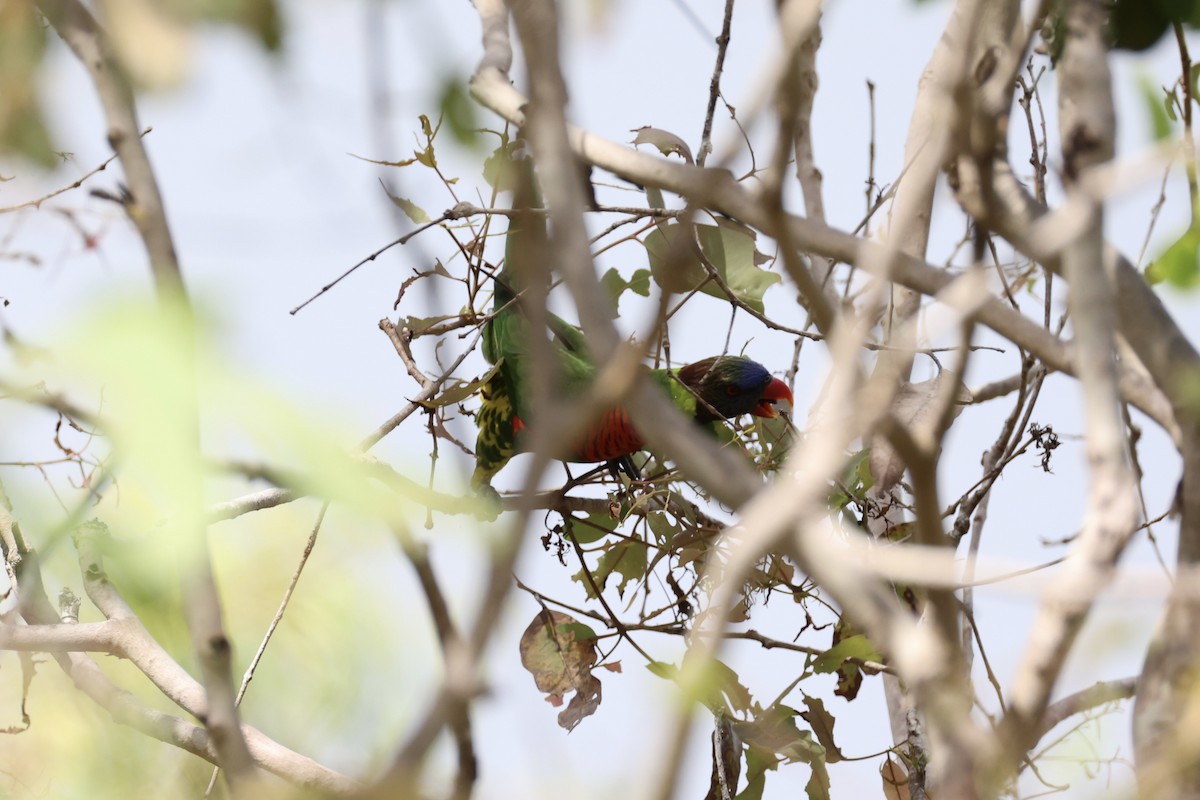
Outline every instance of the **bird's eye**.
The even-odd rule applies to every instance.
[[[739,389],[736,385],[731,385],[726,387],[726,391],[727,395],[732,396],[739,394]]]

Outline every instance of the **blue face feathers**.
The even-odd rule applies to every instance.
[[[697,395],[699,401],[696,413],[697,421],[704,422],[750,414],[763,417],[777,416],[774,406],[775,402],[785,400],[791,405],[793,395],[783,382],[774,378],[761,364],[741,356],[715,356],[687,365],[678,371],[678,378]]]

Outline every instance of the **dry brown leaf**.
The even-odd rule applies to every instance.
[[[903,767],[895,760],[888,758],[880,769],[883,785],[885,800],[911,800],[907,774]]]
[[[694,159],[688,145],[682,138],[671,132],[647,126],[631,131],[636,134],[633,145],[648,144],[658,148],[665,156],[676,152],[690,164],[694,164]]]
[[[845,757],[836,744],[833,737],[835,718],[829,713],[821,699],[805,696],[804,701],[807,710],[800,712],[800,716],[807,722],[818,741],[825,749],[825,760],[828,765],[842,761]]]
[[[576,692],[568,705],[558,716],[558,724],[569,732],[584,718],[594,713],[601,702],[601,683],[591,672],[597,661],[594,630],[565,613],[543,610],[537,614],[522,636],[520,642],[521,663],[533,676],[538,689],[547,695],[547,701],[556,707],[561,705],[566,694]]]

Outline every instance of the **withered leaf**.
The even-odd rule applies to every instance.
[[[567,693],[575,692],[575,696],[558,716],[558,724],[570,732],[582,719],[595,713],[601,701],[601,683],[591,672],[597,661],[594,630],[563,612],[543,610],[536,615],[521,637],[520,650],[522,665],[533,675],[537,689],[547,695],[547,700],[558,707]]]
[[[815,672],[820,673],[836,672],[838,681],[835,693],[849,701],[856,697],[861,686],[863,678],[863,670],[852,659],[858,659],[864,661],[880,661],[882,657],[867,638],[843,620],[839,620],[834,629],[832,647],[814,660],[812,666]]]
[[[663,155],[678,154],[691,165],[695,162],[688,145],[681,137],[668,131],[647,126],[631,131],[636,134],[633,145],[648,144],[657,148]]]
[[[887,800],[911,800],[911,795],[908,783],[908,776],[903,767],[895,760],[888,758],[882,766],[880,771],[883,785],[884,795]]]
[[[733,722],[735,730],[746,744],[775,754],[788,763],[800,762],[812,764],[825,762],[825,749],[815,740],[810,732],[800,730],[795,723],[796,710],[780,704],[760,711],[753,720]]]
[[[837,763],[845,758],[835,743],[833,736],[833,728],[836,720],[826,709],[821,699],[805,696],[804,701],[807,710],[800,712],[800,716],[807,722],[820,744],[825,748],[826,756],[826,763]]]

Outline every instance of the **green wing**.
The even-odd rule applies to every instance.
[[[551,376],[557,383],[555,391],[560,397],[580,394],[594,377],[596,370],[587,353],[584,334],[580,329],[553,315],[548,315],[546,331],[536,331],[523,311],[519,294],[534,276],[545,274],[530,269],[530,260],[540,258],[547,250],[545,216],[528,210],[541,206],[528,158],[517,161],[519,178],[513,205],[517,212],[510,218],[504,266],[496,276],[492,318],[484,325],[482,345],[484,357],[498,368],[484,386],[482,404],[477,420],[480,430],[476,446],[476,467],[471,484],[477,489],[490,484],[491,479],[517,451],[515,416],[527,423],[531,418],[535,336],[549,337],[548,345],[553,358]]]
[[[496,368],[483,387],[481,407],[476,420],[479,427],[475,453],[476,467],[472,477],[472,486],[477,490],[490,483],[491,479],[519,450],[515,423],[518,416],[524,424],[532,418],[532,393],[528,390],[532,383],[533,359],[530,352],[530,338],[536,334],[516,306],[500,313],[487,324],[484,341],[490,343],[485,354],[496,363]],[[571,349],[561,336],[548,343],[556,364],[553,376],[558,382],[557,393],[561,396],[573,396],[582,392],[595,375],[595,369],[584,353]],[[557,325],[581,338],[583,333],[556,316],[551,322],[551,328]]]
[[[493,314],[483,330],[483,354],[496,368],[484,385],[481,409],[476,419],[479,426],[472,486],[481,491],[520,448],[518,418],[523,425],[533,422],[532,391],[537,336],[546,339],[552,362],[549,366],[556,398],[582,395],[597,373],[588,353],[583,331],[554,315],[547,315],[546,330],[536,330],[522,309],[520,293],[534,279],[544,279],[544,271],[530,269],[548,251],[545,216],[532,210],[542,206],[528,158],[515,161],[519,178],[506,237],[505,264],[495,278]],[[602,413],[594,426],[586,432],[568,460],[590,462],[615,460],[643,449],[644,442],[621,407]],[[699,401],[688,387],[664,370],[654,370],[650,375],[686,417],[695,419],[713,414],[697,414]],[[733,433],[725,424],[703,424],[723,442],[733,441]]]

